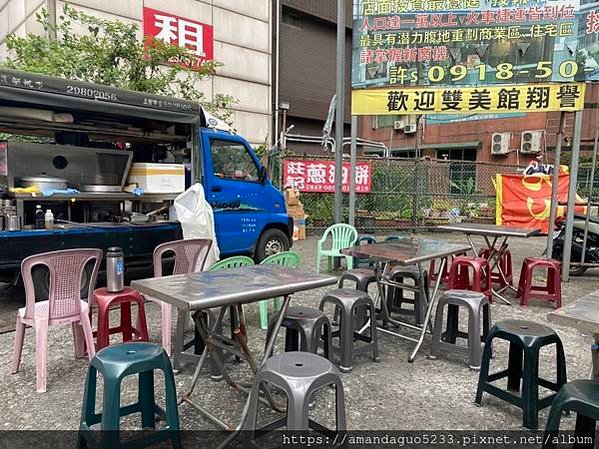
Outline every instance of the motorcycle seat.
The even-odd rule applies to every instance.
[[[586,215],[582,214],[576,213],[574,215],[574,219],[576,220],[580,220],[585,221],[586,219]],[[589,222],[599,224],[599,216],[590,216]]]

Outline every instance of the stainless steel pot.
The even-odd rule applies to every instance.
[[[62,190],[66,189],[68,186],[68,182],[66,179],[40,175],[41,176],[22,177],[19,181],[20,187],[30,187],[34,186],[41,190],[53,189]]]
[[[20,217],[15,215],[13,215],[7,217],[7,223],[6,227],[7,231],[20,231],[21,229],[21,224]]]

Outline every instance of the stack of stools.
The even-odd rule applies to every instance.
[[[390,313],[413,315],[417,324],[421,325],[424,321],[426,315],[427,305],[427,299],[422,295],[421,290],[424,288],[427,297],[429,290],[429,283],[428,274],[425,269],[421,274],[418,268],[402,266],[393,267],[389,275],[390,280],[399,283],[404,283],[406,279],[412,279],[413,287],[419,291],[414,291],[412,298],[405,297],[404,288],[388,286],[387,291],[387,308]],[[402,308],[405,303],[412,305],[410,309]]]
[[[329,385],[334,386],[336,391],[336,432],[346,430],[345,402],[343,387],[340,377],[339,372],[329,360],[311,353],[299,352],[289,352],[269,358],[266,362],[257,372],[250,395],[249,412],[243,429],[247,431],[246,438],[255,439],[255,432],[272,431],[285,426],[288,431],[304,431],[312,429],[321,432],[330,432],[332,431],[310,419],[308,415],[309,403],[314,392]],[[288,399],[288,403],[286,416],[261,428],[257,428],[257,421],[260,391],[264,383],[274,386],[283,391]]]
[[[331,325],[327,317],[321,310],[300,306],[288,307],[284,317],[281,326],[285,328],[285,351],[288,352],[301,350],[300,351],[316,354],[322,342],[324,358],[332,359],[332,332]],[[267,333],[267,341],[269,340],[276,324],[276,316],[273,316],[270,321]]]
[[[141,428],[155,428],[157,416],[165,421],[165,427],[161,430],[147,434],[134,440],[127,439],[126,442],[133,447],[142,447],[164,440],[171,440],[173,447],[180,447],[179,420],[174,377],[169,358],[163,348],[155,344],[135,342],[110,346],[98,352],[90,363],[84,394],[80,426],[79,447],[83,448],[88,445],[109,448],[119,447],[120,418],[136,413],[141,413]],[[138,374],[138,403],[121,407],[121,385],[124,378]],[[154,394],[154,370],[163,371],[165,383],[165,410],[156,404]],[[95,413],[98,372],[101,374],[104,383],[102,413]],[[101,442],[94,436],[95,430],[101,430]],[[99,429],[91,428],[100,423]]]
[[[338,288],[343,289],[346,281],[355,283],[355,289],[368,293],[369,286],[374,283],[376,283],[376,277],[373,269],[358,268],[356,269],[348,270],[342,274],[339,280]],[[366,314],[364,313],[364,309],[357,310],[357,315],[354,321],[355,329],[361,329],[367,322]],[[336,326],[339,322],[340,308],[335,308],[333,322]]]
[[[98,322],[97,331],[93,333],[97,338],[96,349],[99,350],[108,346],[110,335],[118,333],[122,334],[123,342],[133,341],[134,337],[137,341],[149,341],[144,304],[144,300],[141,294],[129,287],[125,287],[122,292],[114,293],[108,292],[106,288],[96,289],[93,293],[92,304],[98,305]],[[120,306],[120,326],[111,328],[109,321],[109,316],[110,308],[116,306]],[[137,327],[133,327],[131,307],[134,303],[137,307]],[[92,311],[90,307],[90,322],[92,319],[91,315]]]
[[[554,449],[558,447],[556,440],[558,435],[562,413],[573,411],[577,413],[574,437],[576,442],[573,447],[580,449],[593,449],[596,436],[596,421],[599,420],[599,380],[578,379],[564,385],[555,397],[553,401],[547,422],[544,439],[543,449]]]
[[[497,270],[491,272],[491,278],[493,283],[498,284],[500,288],[508,287],[507,285],[513,286],[513,268],[511,252],[508,249],[504,249],[498,257]],[[488,260],[491,253],[489,249],[483,249],[479,252],[479,256]]]
[[[487,259],[478,257],[458,256],[454,258],[450,270],[449,289],[478,291],[484,294],[491,303],[492,301],[492,286],[490,265]]]
[[[332,338],[339,338],[340,368],[341,372],[350,372],[352,368],[353,355],[372,351],[374,362],[379,362],[377,328],[375,307],[369,295],[361,290],[343,289],[338,289],[330,292],[322,298],[319,308],[323,312],[328,303],[339,309],[340,315],[339,330],[332,332]],[[354,322],[365,318],[369,323],[369,336],[356,331],[358,325]],[[367,343],[359,346],[355,343],[359,341]]]
[[[475,403],[481,405],[483,391],[488,393],[523,409],[523,427],[536,431],[538,424],[538,410],[550,406],[557,394],[553,393],[539,400],[539,385],[556,393],[567,382],[565,357],[562,342],[554,330],[546,326],[532,322],[517,320],[505,320],[497,323],[491,330],[485,343]],[[539,377],[539,352],[542,347],[556,344],[556,364],[557,380],[553,382]],[[492,341],[497,338],[510,342],[508,368],[489,375]],[[507,377],[507,391],[499,388],[491,383]],[[520,397],[508,391],[522,392]],[[522,380],[522,389],[519,388]]]
[[[430,355],[430,359],[436,359],[441,350],[445,350],[469,354],[469,363],[470,369],[476,370],[480,369],[482,354],[482,344],[486,339],[489,332],[491,321],[490,306],[487,298],[483,293],[464,290],[448,290],[443,295],[437,306],[434,326],[432,347]],[[459,307],[465,308],[468,313],[468,333],[459,331]],[[468,339],[468,347],[456,345],[457,337]],[[444,311],[447,307],[447,328],[445,334],[442,330]],[[483,324],[481,333],[481,316]]]
[[[524,259],[521,271],[517,295],[521,300],[521,306],[528,306],[528,299],[536,299],[549,301],[554,303],[555,308],[560,308],[562,304],[561,291],[560,262],[556,260],[543,258],[528,257]],[[534,275],[534,271],[540,268],[547,268],[547,281],[545,286],[537,286],[533,285]]]

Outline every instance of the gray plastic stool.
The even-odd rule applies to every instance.
[[[378,339],[377,335],[376,314],[374,305],[367,293],[358,290],[348,289],[338,289],[332,291],[325,295],[321,301],[319,308],[322,311],[328,303],[332,305],[340,310],[340,323],[339,330],[332,333],[333,338],[339,337],[340,365],[340,371],[345,373],[352,371],[352,364],[353,356],[357,354],[372,351],[374,361],[379,363]],[[363,335],[355,330],[356,326],[355,319],[359,321],[363,310],[369,321],[369,335]],[[361,341],[367,344],[359,346],[354,345],[356,341]]]
[[[315,354],[304,352],[289,352],[269,358],[258,371],[250,395],[249,412],[243,428],[255,437],[255,431],[274,430],[284,426],[289,431],[303,431],[311,429],[324,432],[332,431],[308,418],[309,401],[314,392],[329,385],[334,385],[336,392],[336,432],[346,430],[345,402],[343,387],[339,372],[335,366],[328,360]],[[288,403],[286,416],[261,428],[257,428],[257,420],[260,391],[263,383],[267,383],[280,389],[287,395]]]
[[[281,326],[286,329],[285,336],[285,352],[297,351],[308,352],[316,354],[322,341],[324,357],[328,359],[332,359],[332,330],[331,325],[327,317],[321,310],[300,306],[294,306],[287,309],[283,320]],[[276,316],[273,316],[270,321],[267,333],[267,341],[270,339],[276,323]]]
[[[340,289],[344,288],[345,281],[350,281],[355,282],[357,290],[368,292],[368,288],[370,284],[376,282],[376,277],[373,269],[361,268],[355,268],[357,269],[348,270],[342,274],[339,280],[339,287]]]
[[[490,306],[485,294],[479,292],[463,290],[449,290],[444,293],[437,306],[433,334],[432,346],[430,355],[430,359],[436,359],[441,350],[445,350],[469,354],[469,365],[471,370],[479,370],[481,365],[483,343],[488,335],[491,323]],[[459,310],[461,306],[468,310],[468,333],[459,331]],[[457,337],[468,339],[468,347],[456,345]],[[442,332],[444,310],[447,306],[447,328],[445,333]],[[483,328],[481,334],[481,314],[483,322]]]
[[[392,313],[408,315],[413,315],[417,324],[422,324],[426,315],[427,305],[426,300],[420,292],[413,292],[413,298],[409,298],[405,297],[403,289],[398,287],[388,287],[387,292],[387,307],[390,314]],[[396,266],[391,271],[389,278],[393,281],[402,283],[407,278],[412,280],[415,288],[421,288],[424,286],[428,296],[429,287],[428,272],[424,269],[422,275],[417,268],[406,266]],[[403,308],[404,302],[413,305],[412,309]]]

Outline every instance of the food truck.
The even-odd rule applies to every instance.
[[[292,243],[293,221],[287,214],[283,195],[269,180],[266,170],[248,142],[195,102],[40,75],[0,69],[0,131],[10,136],[0,142],[0,281],[19,282],[21,260],[30,255],[53,250],[82,247],[106,248],[119,245],[124,251],[128,276],[148,275],[154,248],[164,242],[182,238],[181,227],[174,216],[173,202],[177,196],[192,184],[200,183],[214,212],[215,228],[221,256],[248,254],[258,261],[271,254],[288,249]],[[34,275],[36,290],[42,292],[48,281],[48,272],[40,268]],[[55,224],[41,227],[35,216],[40,211],[51,211]]]

